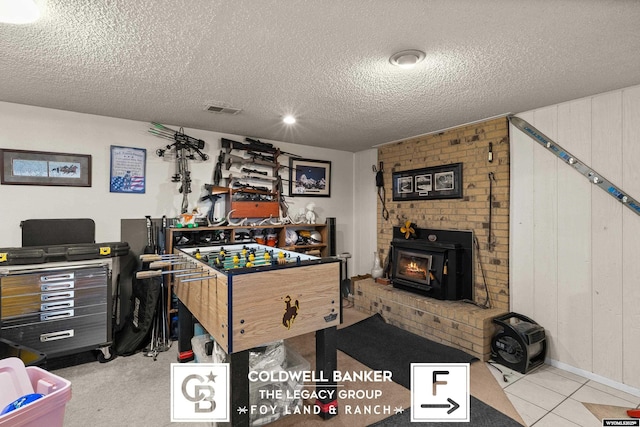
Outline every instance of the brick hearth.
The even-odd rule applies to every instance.
[[[354,282],[354,305],[357,310],[370,314],[379,313],[388,323],[437,342],[457,348],[477,357],[483,361],[490,360],[490,345],[495,329],[492,319],[507,312],[502,308],[484,309],[472,304],[456,301],[444,301],[422,296],[386,285],[377,284],[373,279],[368,278]]]

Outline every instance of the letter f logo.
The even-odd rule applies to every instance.
[[[437,394],[436,389],[437,385],[447,385],[447,381],[438,381],[437,379],[437,375],[448,375],[450,371],[433,371],[432,378],[432,385],[433,383],[432,389],[432,393],[434,397]]]

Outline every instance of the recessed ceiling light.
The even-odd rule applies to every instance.
[[[34,22],[39,18],[40,14],[37,6],[33,0],[0,0],[0,22],[14,24],[26,24]]]
[[[283,122],[287,124],[294,124],[296,121],[295,117],[291,115],[288,115],[283,118]]]
[[[419,50],[406,50],[395,53],[391,56],[389,60],[391,64],[404,68],[408,69],[414,67],[425,58],[425,53]]]

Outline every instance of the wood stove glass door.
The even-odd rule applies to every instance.
[[[400,249],[398,251],[398,259],[396,263],[396,277],[426,285],[430,285],[430,273],[432,261],[432,255]]]

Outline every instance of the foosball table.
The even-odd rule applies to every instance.
[[[173,254],[161,256],[151,263],[150,268],[164,267],[172,277],[175,293],[178,297],[179,361],[190,361],[193,357],[191,345],[194,317],[229,355],[231,362],[232,425],[249,425],[248,414],[239,414],[234,408],[249,406],[249,387],[247,378],[249,355],[249,349],[274,341],[285,339],[316,331],[316,371],[322,371],[323,378],[333,378],[333,372],[336,368],[336,328],[340,321],[340,260],[336,258],[322,258],[258,244],[228,244],[221,246],[212,246],[189,248],[175,248]],[[334,412],[329,409],[338,403],[318,401],[322,418],[330,418]],[[335,383],[326,382],[316,387],[335,387]]]

